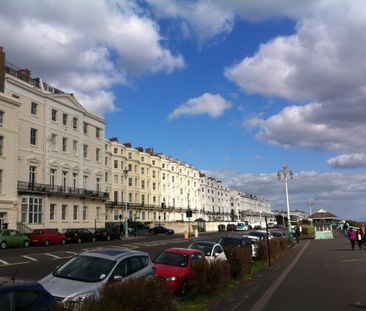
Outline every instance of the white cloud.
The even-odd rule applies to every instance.
[[[306,202],[315,198],[314,204],[311,209],[314,211],[323,208],[335,214],[340,218],[366,220],[366,211],[364,207],[364,194],[366,190],[366,178],[364,174],[321,173],[312,171],[295,172],[294,179],[289,181],[288,185],[289,189],[290,210],[302,210],[308,213],[308,208]],[[262,174],[243,174],[234,170],[224,170],[220,171],[204,171],[208,176],[212,176],[222,181],[234,189],[249,193],[255,194],[259,197],[269,200],[272,205],[272,209],[282,210],[286,210],[285,193],[285,189],[284,182],[277,179],[276,173]]]
[[[180,55],[175,55],[163,45],[164,38],[159,34],[159,26],[152,20],[132,1],[127,0],[119,1],[92,1],[82,0],[65,2],[61,7],[58,2],[53,0],[39,0],[36,5],[28,1],[8,1],[3,4],[0,13],[0,36],[7,55],[7,60],[20,67],[27,67],[31,69],[34,76],[41,76],[45,82],[52,82],[56,87],[71,90],[74,94],[82,93],[86,96],[90,97],[96,93],[98,101],[106,98],[105,104],[90,105],[91,101],[83,101],[87,109],[94,110],[97,106],[99,113],[115,110],[114,103],[108,100],[115,98],[110,93],[113,86],[120,84],[127,84],[131,76],[160,72],[169,73],[184,67],[184,58]]]
[[[328,159],[328,164],[335,168],[359,168],[366,167],[366,154],[362,153],[356,153],[352,154],[343,154],[333,158]]]
[[[215,95],[208,93],[206,93],[198,97],[189,99],[188,101],[177,108],[171,113],[169,114],[168,119],[173,119],[185,115],[192,116],[197,115],[201,115],[206,114],[213,118],[217,118],[223,114],[225,110],[229,109],[233,106],[229,101],[225,100],[222,96],[217,94]]]
[[[114,95],[112,92],[100,91],[97,91],[86,94],[80,92],[76,94],[76,95],[80,103],[85,107],[87,107],[92,111],[98,114],[101,114],[105,112],[114,112],[119,110],[119,108],[115,107],[114,102]]]
[[[366,50],[366,38],[363,33],[366,26],[366,4],[362,1],[318,1],[322,3],[315,11],[316,4],[312,2],[303,15],[296,11],[287,14],[297,21],[295,32],[289,36],[280,36],[262,44],[254,55],[245,57],[240,62],[225,69],[225,76],[248,94],[258,94],[270,97],[279,97],[292,101],[293,105],[283,109],[276,114],[265,118],[249,118],[242,125],[247,128],[258,128],[257,138],[288,147],[299,147],[320,150],[337,150],[347,153],[364,153],[366,144],[366,126],[364,121],[366,116],[366,65],[364,61]],[[348,162],[355,161],[354,165],[349,163],[343,168],[360,167],[359,159],[348,156]],[[334,166],[340,163],[338,159],[328,163]]]

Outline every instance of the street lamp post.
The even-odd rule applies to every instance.
[[[125,178],[126,184],[125,189],[126,187],[126,191],[125,206],[126,215],[125,218],[125,226],[124,224],[125,230],[125,236],[127,239],[128,235],[128,211],[127,194],[127,187],[128,183],[127,182],[127,178],[129,171],[128,169],[124,169],[123,172],[123,174]]]
[[[314,202],[313,200],[308,200],[306,203],[309,209],[309,216],[313,215],[312,214],[312,210],[311,206],[315,203]],[[311,225],[313,225],[312,220],[311,218]]]
[[[293,178],[293,174],[292,170],[289,170],[287,164],[284,164],[282,168],[282,170],[278,171],[277,176],[280,181],[282,178],[285,182],[285,189],[286,199],[288,222],[288,239],[291,240],[292,240],[291,224],[290,211],[289,203],[288,186],[288,179],[290,178],[292,179]]]

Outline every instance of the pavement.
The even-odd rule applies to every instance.
[[[335,238],[330,240],[300,240],[300,243],[286,251],[283,256],[272,262],[272,267],[263,268],[251,279],[240,284],[225,298],[209,306],[208,311],[220,311],[249,310],[253,311],[264,310],[307,310],[333,310],[331,311],[366,309],[366,296],[364,292],[366,281],[366,249],[358,250],[357,245],[355,251],[352,251],[350,243],[340,231],[334,231]]]

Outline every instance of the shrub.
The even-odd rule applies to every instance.
[[[302,225],[301,230],[301,236],[314,236],[315,234],[315,230],[314,226],[308,225]]]
[[[233,248],[229,248],[226,254],[230,267],[231,276],[236,279],[244,277],[246,274],[250,273],[251,269],[251,255],[252,251],[250,247],[231,247]]]
[[[208,284],[207,280],[208,280],[209,267],[208,263],[204,262],[196,262],[192,267],[192,275],[190,279],[189,286],[189,294],[192,296],[199,294],[205,294],[209,292]]]
[[[192,276],[190,282],[190,289],[189,294],[192,296],[200,294],[208,294],[217,290],[225,287],[229,283],[230,279],[230,267],[227,261],[217,261],[209,264],[203,263],[199,263],[195,264],[192,268]]]
[[[163,282],[153,279],[144,279],[133,279],[122,282],[116,282],[108,284],[102,289],[98,297],[93,296],[89,298],[81,305],[77,308],[73,305],[64,305],[56,308],[57,311],[69,311],[73,310],[82,311],[135,311],[142,311],[146,310],[153,311],[169,311],[173,309],[173,294],[170,288]]]
[[[282,253],[284,251],[287,249],[287,239],[283,238],[274,238],[269,240],[269,246],[270,250],[271,258],[275,259],[279,257]],[[260,260],[264,260],[268,259],[268,249],[267,240],[264,240],[259,242],[258,255],[258,259]]]
[[[208,283],[210,287],[210,291],[215,291],[225,287],[229,284],[231,277],[230,265],[229,265],[228,261],[217,261],[210,264],[208,271]]]

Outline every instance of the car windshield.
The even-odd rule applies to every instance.
[[[39,229],[36,229],[32,231],[32,234],[43,234],[43,230]]]
[[[219,244],[223,246],[223,247],[238,246],[241,244],[240,241],[240,239],[232,238],[222,238],[219,240]]]
[[[181,267],[186,267],[188,266],[189,256],[185,254],[176,253],[170,252],[162,252],[154,261],[154,263],[160,264],[164,264],[169,265]]]
[[[212,251],[213,246],[212,244],[196,242],[190,245],[189,248],[194,249],[201,250],[205,255],[206,256],[210,256]]]
[[[98,282],[103,280],[107,276],[108,276],[115,264],[115,261],[110,260],[96,257],[88,256],[76,256],[56,270],[53,274],[53,276],[63,278],[86,282]]]

